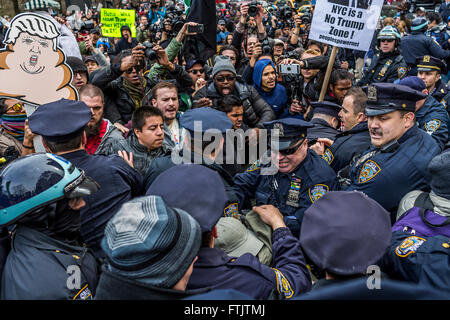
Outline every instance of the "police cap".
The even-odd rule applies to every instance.
[[[374,264],[383,256],[391,241],[391,229],[390,214],[383,207],[363,193],[358,191],[347,192],[343,191],[332,191],[327,193],[306,210],[303,218],[300,235],[300,243],[305,253],[318,268],[331,273],[344,276],[365,274],[368,266]]]
[[[342,108],[341,106],[335,103],[328,101],[323,101],[319,102],[311,102],[311,107],[313,108],[313,112],[314,114],[319,113],[329,115],[337,118],[339,117],[338,115],[340,111]]]
[[[81,135],[85,127],[91,119],[91,112],[89,107],[84,102],[65,99],[60,99],[60,100],[41,105],[28,118],[30,130],[34,133],[42,136],[45,140],[53,142],[63,142],[75,137]]]
[[[225,113],[221,111],[208,107],[202,107],[200,108],[190,109],[183,113],[183,114],[180,118],[180,125],[186,129],[192,132],[198,132],[200,131],[204,133],[205,131],[210,130],[216,129],[223,133],[227,130],[232,128],[233,125],[231,121]]]
[[[219,174],[215,171],[202,165],[194,164],[181,164],[168,169],[159,175],[150,186],[145,195],[155,195],[160,196],[169,207],[178,208],[187,212],[199,223],[202,232],[210,232],[223,214],[223,209],[228,199],[223,182]]]
[[[435,57],[428,55],[424,55],[426,56],[421,56],[416,59],[416,66],[418,71],[438,71],[439,73],[446,74],[447,72],[447,67],[445,63],[439,59]]]
[[[292,118],[285,118],[283,119],[279,119],[268,122],[263,123],[264,127],[268,130],[274,130],[273,137],[271,132],[271,136],[274,138],[278,138],[279,142],[277,149],[282,150],[290,148],[296,144],[301,139],[306,138],[307,134],[307,128],[313,127],[314,125],[310,123],[300,119]]]
[[[398,110],[413,112],[415,112],[416,101],[424,99],[428,96],[421,92],[404,85],[389,83],[374,83],[362,88],[367,95],[368,98],[365,112],[367,116],[374,116],[386,114]]]
[[[408,76],[406,77],[397,81],[399,82],[394,82],[398,84],[407,86],[415,90],[422,92],[426,87],[425,82],[420,78],[416,76]]]

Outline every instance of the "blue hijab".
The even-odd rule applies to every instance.
[[[253,72],[253,80],[254,86],[261,96],[272,108],[277,118],[282,114],[286,107],[287,101],[287,95],[285,87],[281,85],[276,82],[276,86],[272,91],[268,92],[264,91],[261,87],[262,78],[263,70],[270,64],[276,71],[276,67],[270,59],[263,59],[256,62]]]

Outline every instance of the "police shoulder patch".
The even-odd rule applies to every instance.
[[[370,180],[378,174],[381,170],[380,166],[374,161],[372,160],[367,160],[362,167],[359,177],[359,183],[364,183]]]
[[[332,153],[329,148],[327,148],[322,157],[329,165],[333,162],[334,158],[333,154]]]
[[[395,250],[395,254],[400,257],[406,257],[411,254],[416,252],[419,247],[425,242],[427,241],[426,239],[419,237],[415,236],[411,236],[402,241],[402,243],[398,246],[397,246]]]
[[[280,294],[283,294],[286,299],[288,299],[294,296],[294,292],[292,289],[291,285],[285,276],[278,269],[272,268],[274,270],[277,282],[277,289]]]
[[[310,188],[309,189],[309,196],[312,203],[321,198],[325,193],[329,191],[329,187],[327,185],[321,184],[317,184]]]
[[[434,119],[429,121],[424,125],[427,133],[431,135],[432,134],[440,127],[441,123],[441,121],[437,119]]]
[[[88,284],[86,284],[73,298],[73,300],[93,300],[93,298],[92,293],[88,286]]]
[[[250,172],[260,169],[261,165],[261,160],[258,160],[255,162],[247,168],[246,172]]]
[[[407,71],[406,67],[399,67],[397,68],[398,78],[401,79],[405,76]]]
[[[224,216],[227,217],[231,217],[238,218],[238,203],[233,203],[224,208]]]

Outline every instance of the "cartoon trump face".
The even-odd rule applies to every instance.
[[[49,18],[32,13],[26,13],[15,16],[5,37],[6,49],[0,52],[0,97],[12,97],[31,104],[38,105],[57,100],[63,98],[77,100],[77,90],[71,86],[72,73],[69,67],[65,63],[65,55],[56,43],[60,32]]]

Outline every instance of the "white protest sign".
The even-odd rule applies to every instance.
[[[382,8],[383,0],[318,0],[316,3],[309,36],[309,39],[319,41],[334,46],[364,51],[368,51]]]

